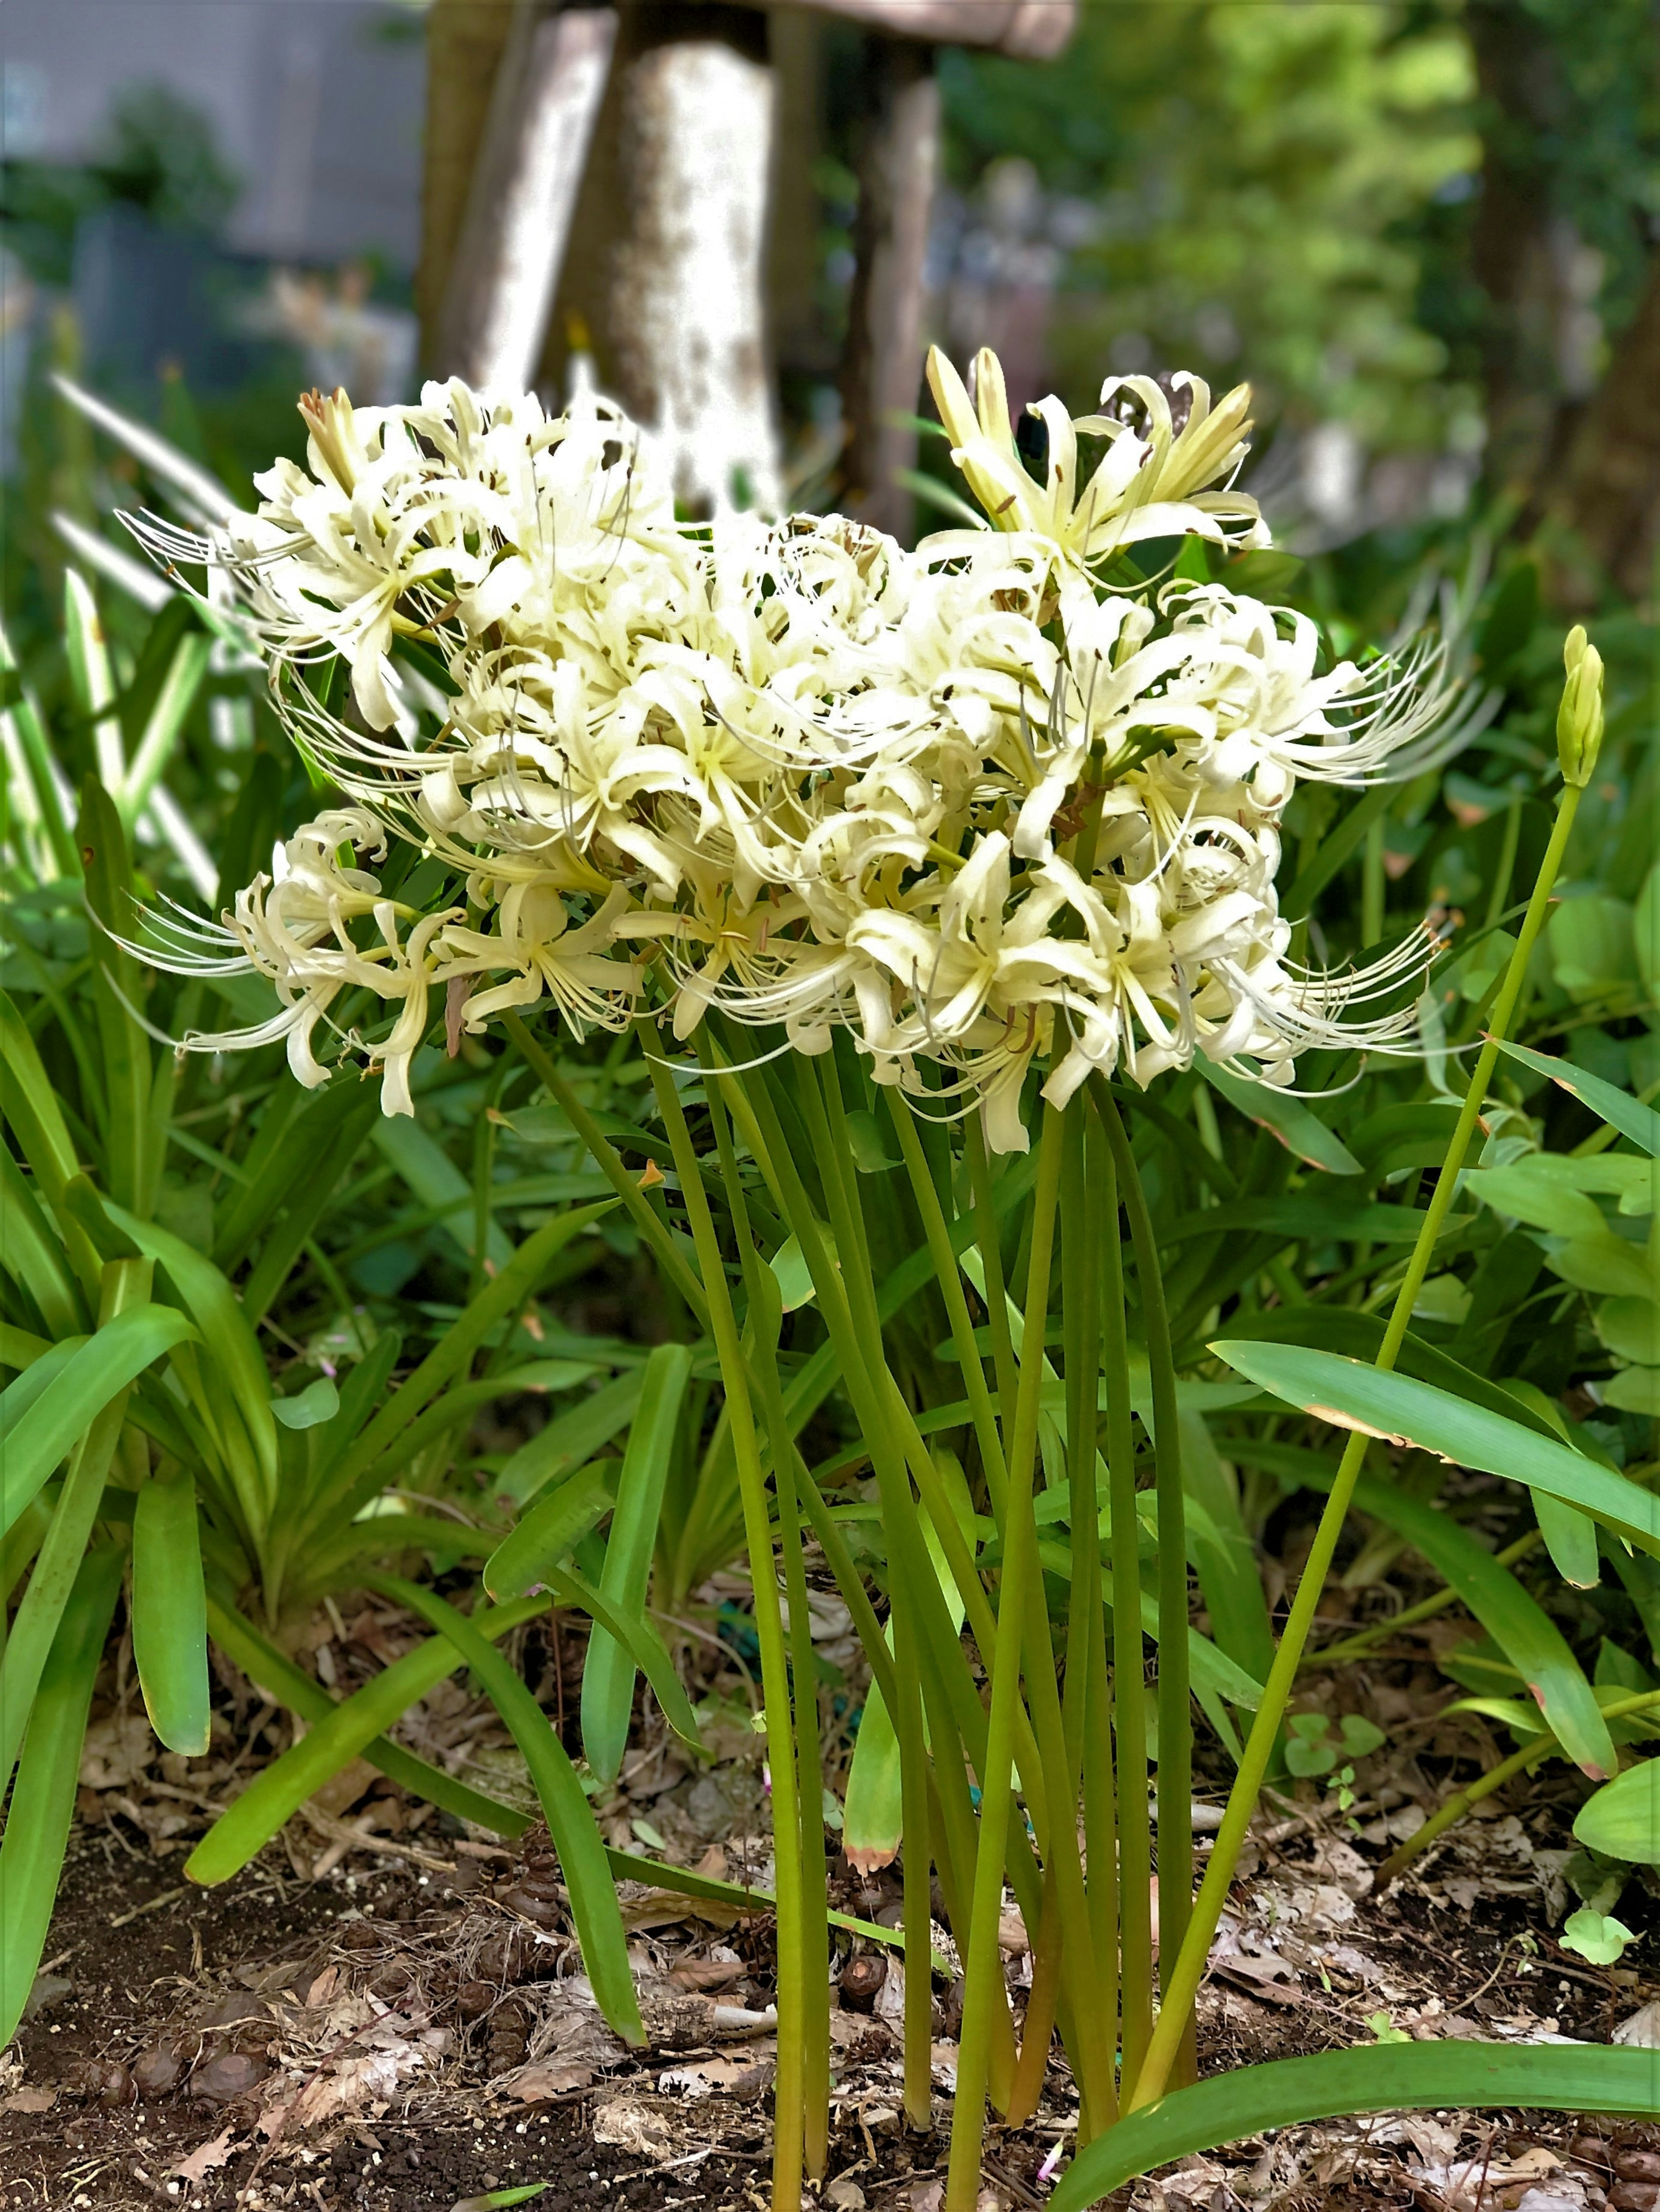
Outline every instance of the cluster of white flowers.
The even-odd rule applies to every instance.
[[[586,397],[551,420],[535,400],[432,383],[415,406],[354,410],[343,393],[308,400],[308,469],[284,460],[257,482],[262,504],[202,541],[145,519],[133,526],[165,559],[223,564],[236,576],[286,724],[344,797],[287,843],[216,926],[174,916],[147,957],[269,976],[283,1003],[258,1029],[189,1039],[207,1050],[285,1038],[295,1076],[321,1082],[315,1033],[355,988],[396,1010],[390,1034],[362,1048],[382,1069],[385,1110],[410,1112],[409,1063],[436,1016],[433,992],[474,1032],[501,1009],[551,1003],[574,1030],[663,1017],[684,1040],[712,1008],[818,1053],[845,1026],[881,1080],[917,1088],[930,1060],[936,1095],[982,1101],[994,1148],[1024,1149],[1021,1086],[1034,1060],[1060,1103],[1092,1071],[1124,1068],[1140,1084],[1195,1054],[1286,1085],[1298,1050],[1340,1041],[1384,1048],[1410,1026],[1411,1012],[1370,1013],[1423,956],[1417,939],[1375,969],[1335,975],[1294,965],[1274,893],[1280,816],[1299,778],[1354,784],[1389,771],[1445,716],[1452,687],[1438,653],[1325,665],[1313,623],[1213,581],[1140,580],[1128,548],[1195,537],[1231,556],[1269,542],[1253,501],[1231,487],[1245,450],[1247,387],[1215,404],[1197,378],[1111,380],[1087,419],[1043,402],[1048,464],[1040,480],[1017,450],[997,361],[980,356],[974,400],[940,356],[928,371],[956,461],[989,522],[932,536],[914,550],[840,516],[680,522],[651,441],[605,400]],[[440,862],[456,902],[433,912],[404,902],[372,872],[396,838]],[[328,702],[334,662],[350,668],[350,702]],[[1079,440],[1104,449],[1085,477]]]

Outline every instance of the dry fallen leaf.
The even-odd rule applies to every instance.
[[[432,2054],[417,2045],[397,2041],[339,2064],[331,2074],[319,2075],[307,2084],[293,2104],[293,2123],[304,2130],[390,2100],[409,2077],[426,2066]]]
[[[24,2114],[40,2114],[50,2110],[55,2103],[58,2093],[55,2088],[25,2087],[0,2100],[0,2112]]]
[[[506,2094],[523,2103],[532,2104],[590,2087],[594,2078],[593,2069],[580,2063],[548,2065],[529,2064],[500,2077],[491,2085],[494,2091]]]
[[[592,2130],[596,2142],[619,2147],[632,2154],[661,2159],[672,2154],[676,2146],[678,2111],[670,2100],[644,2096],[623,2096],[599,2106],[594,2113]]]
[[[189,2184],[201,2180],[210,2172],[227,2163],[236,2148],[234,2128],[228,2127],[218,2136],[199,2145],[198,2148],[175,2162],[166,2171]]]

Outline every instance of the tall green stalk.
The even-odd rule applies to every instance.
[[[1104,1080],[1091,1083],[1092,1099],[1105,1130],[1131,1230],[1149,1358],[1155,1449],[1159,1644],[1158,1685],[1158,1753],[1157,1784],[1161,1986],[1166,1986],[1187,1929],[1193,1893],[1192,1766],[1193,1741],[1189,1647],[1189,1620],[1185,1511],[1175,1369],[1156,1238],[1131,1143]],[[1189,2048],[1177,2075],[1189,2078],[1194,2071],[1194,2052]]]
[[[1184,1942],[1164,1988],[1160,2016],[1130,2101],[1138,2108],[1162,2096],[1177,2065],[1189,2018],[1279,1729],[1363,1463],[1368,1439],[1357,1431],[1348,1439],[1313,1542],[1244,1750]],[[1385,1371],[1394,1368],[1454,1196],[1455,1189],[1549,903],[1578,806],[1582,786],[1571,781],[1564,788],[1549,843],[1493,1013],[1489,1036],[1478,1058],[1375,1364]]]
[[[973,2212],[978,2198],[991,2035],[996,2009],[1004,2001],[998,1933],[1002,1905],[1008,1815],[1030,1566],[1037,1547],[1032,1491],[1054,1229],[1061,1164],[1062,1117],[1055,1109],[1044,1108],[1037,1181],[1033,1200],[1025,1331],[1013,1433],[1009,1451],[1006,1525],[986,1760],[982,1773],[981,1826],[970,1921],[964,2016],[958,2053],[957,2096],[947,2176],[946,2212]]]
[[[810,2179],[822,2179],[829,2160],[830,2017],[828,1984],[828,1896],[822,1808],[823,1783],[810,1613],[794,1458],[776,1357],[781,1303],[775,1278],[755,1249],[738,1162],[718,1084],[710,1083],[706,1096],[749,1301],[749,1328],[774,1474],[789,1617],[787,1632],[794,1691],[794,1729],[801,1871],[800,1936],[804,2013],[802,2066],[805,2164]]]
[[[1115,1158],[1104,1129],[1098,1173],[1101,1206],[1109,1225],[1101,1244],[1103,1346],[1112,1571],[1112,1716],[1116,1734],[1121,2003],[1121,2100],[1136,2078],[1152,2033],[1152,1850],[1137,1501],[1125,1289],[1119,1230],[1119,1189]]]
[[[778,2027],[773,2170],[775,2212],[797,2212],[806,2154],[805,2069],[806,1964],[803,1955],[803,1888],[795,1752],[787,1653],[771,1545],[769,1507],[745,1360],[720,1247],[695,1150],[671,1073],[654,1057],[650,1074],[679,1174],[731,1418],[751,1571],[756,1625],[767,1709],[767,1740],[772,1791],[778,1926]]]

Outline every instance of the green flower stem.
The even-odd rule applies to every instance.
[[[1150,1364],[1157,1475],[1158,1597],[1159,1623],[1158,1809],[1161,1984],[1166,1987],[1186,1931],[1193,1897],[1192,1764],[1193,1735],[1189,1650],[1189,1613],[1185,1515],[1175,1370],[1156,1237],[1131,1144],[1107,1085],[1097,1078],[1091,1091],[1115,1160],[1135,1255]],[[1191,2079],[1197,2068],[1190,2048],[1176,2070],[1179,2080]]]
[[[1061,1308],[1065,1337],[1068,1503],[1072,1571],[1067,1588],[1064,1723],[1068,1799],[1083,1777],[1085,1853],[1088,1878],[1084,1905],[1085,1950],[1099,1995],[1092,2013],[1105,2037],[1099,2081],[1092,2086],[1091,2109],[1079,2119],[1093,2134],[1115,2118],[1117,1974],[1116,1911],[1105,1911],[1109,1897],[1116,1905],[1110,1723],[1104,1729],[1106,1626],[1102,1589],[1097,1394],[1101,1354],[1100,1280],[1097,1256],[1103,1226],[1090,1189],[1087,1164],[1091,1132],[1099,1134],[1090,1115],[1077,1110],[1068,1116],[1061,1184]],[[1091,1777],[1091,1754],[1105,1759],[1100,1771]],[[1091,1707],[1097,1717],[1094,1741],[1091,1734]]]
[[[904,2037],[908,2112],[927,2111],[931,2083],[932,1990],[913,1966],[912,1930],[916,1931],[915,1960],[920,1963],[928,1956],[925,1938],[931,1925],[927,1766],[920,1756],[908,1774],[902,1746],[902,1815],[908,1844],[903,1856],[904,1922],[907,1936]],[[877,1295],[862,1214],[848,1167],[851,1158],[840,1079],[834,1056],[826,1056],[820,1066],[824,1123],[830,1138],[823,1176],[836,1212],[839,1237],[851,1229],[860,1266],[854,1279],[865,1326],[878,1331],[873,1341],[880,1343]],[[984,1592],[934,1464],[890,1374],[885,1368],[897,1415],[907,1431],[907,1458],[949,1560],[953,1537],[963,1552],[962,1565],[952,1570],[959,1582],[964,1571],[983,1608]],[[896,1644],[915,1633],[907,1609],[902,1608],[896,1622]]]
[[[536,1041],[517,1012],[508,1009],[501,1017],[502,1025],[526,1061],[562,1112],[611,1184],[672,1281],[702,1327],[712,1330],[709,1306],[704,1290],[633,1176],[546,1050]]]
[[[1152,2037],[1153,1972],[1151,1910],[1152,1851],[1140,1578],[1137,1538],[1138,1520],[1127,1320],[1116,1165],[1103,1130],[1097,1170],[1105,1229],[1099,1247],[1102,1273],[1103,1371],[1107,1401],[1106,1434],[1111,1529],[1113,1676],[1111,1709],[1116,1739],[1117,1912],[1120,1924],[1121,2103],[1136,2076]]]
[[[750,1333],[777,1496],[779,1534],[789,1614],[787,1632],[794,1697],[794,1747],[802,1887],[800,1925],[804,2013],[802,2076],[806,2167],[810,2178],[822,2180],[827,2166],[830,2081],[827,1872],[824,1844],[823,1790],[817,1684],[793,1450],[776,1357],[781,1307],[775,1279],[755,1248],[741,1177],[718,1084],[710,1084],[706,1096],[749,1301]],[[766,1557],[771,1560],[771,1530],[768,1530]]]
[[[1455,1793],[1376,1870],[1375,1888],[1380,1893],[1448,1830],[1477,1805],[1520,1773],[1529,1771],[1548,1757],[1560,1753],[1560,1745],[1549,1729],[1497,1765],[1467,1788]],[[1638,1693],[1603,1708],[1604,1719],[1610,1722],[1632,1716],[1660,1705],[1660,1688]]]
[[[1052,1861],[1045,1871],[1039,1927],[1029,1932],[1032,1946],[1031,1985],[1023,2023],[1019,2051],[1006,2117],[1009,2126],[1023,2126],[1036,2114],[1041,2098],[1057,2008],[1064,1938],[1056,1868]]]
[[[886,1434],[897,1441],[903,1461],[926,1506],[986,1667],[994,1668],[998,1634],[996,1620],[954,1510],[912,1412],[880,1354],[881,1322],[875,1286],[849,1176],[850,1150],[841,1119],[840,1095],[827,1076],[822,1091],[809,1066],[801,1070],[801,1104],[821,1164],[841,1267],[836,1280],[846,1286],[849,1353],[861,1374],[868,1369],[883,1406]],[[1047,1843],[1049,1815],[1044,1771],[1030,1717],[1022,1705],[1016,1717],[1017,1767],[1041,1846]]]
[[[1026,1678],[1049,1814],[1045,1897],[1054,1887],[1061,1901],[1049,1924],[1073,1931],[1066,1949],[1053,1942],[1050,1963],[1057,1977],[1065,1970],[1079,1999],[1071,2014],[1081,2039],[1073,2051],[1080,2087],[1092,2115],[1108,2112],[1113,2100],[1112,2045],[1106,2018],[1097,2000],[1102,1964],[1091,1954],[1091,1929],[1075,1814],[1086,1667],[1077,1669],[1077,1725],[1068,1735],[1058,1690],[1040,1565],[1034,1547],[1029,1570]],[[952,1244],[950,1231],[909,1106],[891,1091],[891,1105],[951,1323],[993,1499],[1006,1497],[1008,1478],[1006,1460]],[[1085,1527],[1073,1539],[1094,1562],[1098,1619],[1098,1543],[1092,1540],[1098,1512],[1093,1506],[1093,1409],[1091,1406],[1088,1477],[1091,1504]],[[1069,1243],[1074,1270],[1090,1273],[1080,1258],[1077,1230],[1082,1225],[1081,1135],[1067,1148],[1079,1153],[1073,1178],[1079,1218]],[[1082,1405],[1091,1397],[1096,1361],[1079,1343],[1079,1359],[1087,1359],[1087,1390],[1081,1365],[1068,1384]],[[1086,1566],[1073,1585],[1087,1618],[1091,1587]],[[1022,2086],[1031,2062],[1022,2057]],[[1085,1425],[1081,1413],[1073,1433],[1082,1435]],[[1042,1336],[1037,1354],[1041,1376]]]
[[[1114,1753],[1099,1539],[1098,1452],[1100,1418],[1091,1404],[1088,1425],[1091,1453],[1089,1491],[1092,1502],[1089,1554],[1091,1595],[1083,1618],[1086,1662],[1082,1762],[1088,1905],[1102,2014],[1116,2044],[1120,2000],[1118,1841],[1114,1792]],[[1081,1115],[1085,1146],[1083,1252],[1094,1258],[1087,1300],[1095,1344],[1088,1369],[1092,1379],[1102,1369],[1104,1284],[1098,1256],[1116,1240],[1116,1206],[1108,1201],[1111,1158],[1098,1117]],[[1076,1663],[1069,1632],[1068,1671]],[[1145,1822],[1146,1797],[1143,1776],[1142,1816]]]
[[[892,1423],[873,1288],[843,1178],[846,1156],[835,1149],[816,1073],[805,1062],[797,1067],[801,1102],[813,1131],[842,1267],[833,1264],[781,1132],[764,1078],[751,1085],[737,1076],[722,1077],[722,1088],[744,1084],[781,1207],[801,1245],[876,1471],[894,1571],[891,1585],[897,1699],[890,1707],[900,1749],[902,1815],[907,1834],[905,1918],[906,2007],[904,2063],[906,2108],[913,2124],[925,2128],[931,2116],[931,1929],[927,1749],[922,1724],[922,1674],[946,1641],[957,1644],[912,1504],[905,1452]],[[958,1647],[953,1653],[970,1704],[976,1702]]]
[[[1339,1665],[1362,1656],[1401,1630],[1438,1615],[1458,1602],[1458,1593],[1448,1587],[1382,1622],[1377,1623],[1336,1644],[1304,1653],[1299,1666],[1312,1668]],[[1493,1556],[1496,1564],[1509,1567],[1533,1553],[1544,1542],[1542,1533],[1535,1528]]]
[[[868,1346],[881,1344],[880,1319],[869,1276],[832,1261],[780,1125],[764,1070],[743,1079],[765,1157],[773,1164],[781,1209],[799,1240],[876,1474],[892,1567],[891,1589],[898,1612],[910,1610],[916,1623],[917,1669],[935,1747],[935,1778],[959,1887],[970,1887],[977,1849],[962,1757],[984,1772],[988,1723],[924,1542],[906,1473],[933,1486],[923,1492],[945,1545],[962,1540],[942,1486],[883,1362],[870,1358]],[[1024,1914],[1034,1926],[1039,1918],[1040,1879],[1023,1824],[1017,1830],[1009,1875]],[[823,1096],[808,1067],[800,1067],[800,1096],[817,1158],[837,1160]],[[1003,2014],[993,2030],[991,2087],[1000,2106],[1005,2105],[1013,2066],[1013,2036],[1004,1992]],[[852,1203],[840,1169],[825,1186],[839,1254],[861,1251],[862,1241],[845,1211]],[[1020,1771],[1041,1837],[1042,1778],[1034,1751],[1021,1753]],[[970,1563],[970,1597],[988,1624],[980,1650],[988,1667],[994,1653],[995,1626]],[[902,1771],[912,1747],[903,1701],[891,1707],[900,1736]],[[952,1918],[965,1959],[968,1915]],[[899,1431],[907,1423],[914,1442],[909,1453]],[[919,1729],[914,1748],[918,1762],[926,1758]]]
[[[1134,2109],[1164,2094],[1175,2065],[1255,1807],[1363,1462],[1368,1439],[1358,1431],[1351,1434],[1320,1522],[1246,1745],[1185,1940],[1164,1990],[1160,2017],[1130,2102]],[[1506,1031],[1523,988],[1530,955],[1547,917],[1551,896],[1578,810],[1581,790],[1571,784],[1563,790],[1551,836],[1493,1011],[1489,1035],[1476,1063],[1375,1364],[1386,1372],[1395,1365],[1454,1194]]]
[[[804,2027],[807,2005],[802,1942],[803,1887],[788,1664],[769,1531],[769,1508],[747,1369],[724,1265],[696,1152],[671,1072],[654,1059],[649,1063],[652,1080],[673,1152],[702,1279],[710,1328],[716,1345],[730,1416],[745,1522],[767,1717],[767,1740],[772,1791],[778,1923],[778,2042],[773,2173],[775,2212],[798,2212],[806,2150]]]
[[[1037,1542],[1032,1493],[1050,1270],[1062,1148],[1062,1117],[1055,1109],[1045,1107],[1032,1211],[1025,1338],[1028,1355],[1021,1362],[1014,1428],[1010,1451],[1006,1568],[1002,1577],[986,1762],[982,1772],[981,1831],[970,1917],[964,2018],[958,2054],[957,2095],[948,2167],[946,2212],[974,2212],[978,2197],[991,2039],[996,2008],[1004,2001],[998,1937],[1006,1858],[1006,1830],[1020,1687],[1029,1561]]]
[[[1018,1388],[1018,1374],[1008,1316],[999,1225],[988,1159],[977,1115],[970,1114],[964,1124],[964,1149],[969,1166],[977,1242],[982,1260],[988,1315],[1005,1431],[1012,1433]]]
[[[1008,1484],[1001,1435],[963,1287],[960,1269],[939,1195],[929,1170],[911,1109],[897,1087],[885,1094],[920,1212],[959,1362],[994,1517],[1000,1522]]]

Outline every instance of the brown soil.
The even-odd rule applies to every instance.
[[[307,1882],[271,1851],[235,1881],[211,1893],[181,1886],[178,1859],[141,1853],[110,1823],[76,1832],[41,1983],[0,2095],[0,2207],[6,2212],[125,2212],[166,2203],[207,2212],[446,2212],[496,2190],[544,2183],[545,2207],[607,2205],[635,2212],[765,2212],[769,2068],[672,2022],[642,2057],[600,2063],[526,2102],[515,2081],[541,2023],[561,2017],[560,1974],[577,1963],[532,1870],[458,1856],[453,1875],[362,1855]],[[1635,1972],[1594,1970],[1561,1957],[1519,1884],[1450,1902],[1432,1879],[1384,1900],[1364,1899],[1298,1972],[1264,1977],[1250,1959],[1218,1974],[1203,2002],[1205,2069],[1354,2042],[1380,2006],[1416,2033],[1496,2034],[1526,2021],[1599,2041],[1645,1996]],[[1427,2206],[1434,2212],[1519,2203],[1526,2191],[1496,2182],[1548,2149],[1590,2212],[1650,2206],[1660,2166],[1652,2134],[1627,2130],[1578,2145],[1571,2122],[1471,2121],[1460,2156],[1487,2158],[1496,2181],[1474,2196],[1426,2185],[1421,2156],[1373,2142],[1366,2127],[1285,2131],[1275,2150],[1246,2145],[1140,2188],[1137,2203],[1213,2212],[1243,2201],[1302,2207]],[[907,2137],[897,2126],[897,2046],[881,2021],[842,2015],[829,2202],[931,2211],[946,2154],[945,2134]],[[648,1903],[635,1906],[645,1958],[671,1988],[755,2009],[769,1996],[767,1923],[717,1929],[654,1921]],[[355,2045],[337,2009],[367,1996],[403,2038],[426,2039],[431,2065],[306,2127],[281,2121],[278,2081],[323,2081]],[[989,2139],[986,2182],[1004,2207],[1043,2203],[1042,2166],[1076,2107],[1058,2060],[1037,2124]],[[1292,1833],[1267,1843],[1257,1877],[1288,1895],[1332,1870],[1330,1832],[1293,1815]],[[663,2089],[702,2065],[720,2084],[692,2102]],[[1479,1828],[1462,1863],[1478,1866]]]

